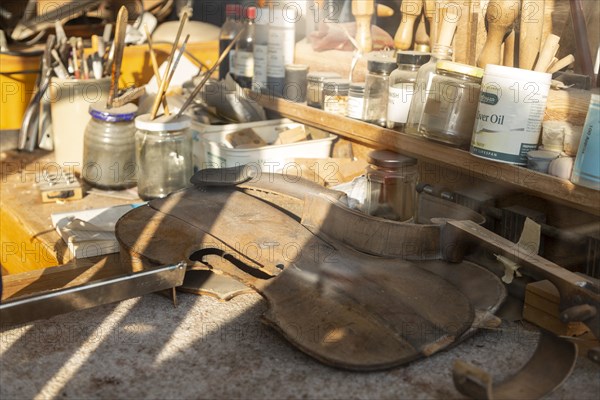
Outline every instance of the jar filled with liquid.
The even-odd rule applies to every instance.
[[[412,51],[401,51],[397,53],[397,68],[390,75],[388,107],[387,112],[387,127],[391,129],[403,130],[406,124],[411,101],[413,96],[418,71],[420,67],[429,61],[431,55],[427,53]]]
[[[427,138],[465,149],[469,148],[478,107],[483,69],[464,64],[447,61],[440,61],[437,65],[437,71],[432,77],[430,95],[427,97],[419,130],[421,134]]]
[[[325,81],[323,90],[324,100],[324,111],[344,116],[346,115],[349,89],[350,84],[348,79],[333,79]]]
[[[367,62],[368,72],[365,79],[364,109],[363,113],[365,121],[385,127],[387,119],[387,111],[389,91],[389,81],[390,75],[397,65],[395,60],[389,57],[377,54],[370,57]]]
[[[137,131],[135,136],[136,150],[136,158],[139,170],[138,175],[138,195],[145,200],[166,197],[169,193],[189,186],[193,171],[192,146],[191,119],[185,115],[175,118],[171,116],[164,116],[151,120],[149,113],[136,117],[135,124]]]
[[[424,108],[427,98],[431,92],[431,80],[437,69],[437,62],[444,60],[452,60],[452,56],[453,52],[452,47],[439,44],[434,44],[429,62],[419,68],[415,84],[415,90],[411,102],[404,132],[412,135],[419,136],[423,135],[419,130]]]
[[[417,195],[416,189],[418,178],[417,160],[388,150],[377,150],[369,153],[368,158],[369,164],[366,171],[367,185],[366,212],[370,215],[397,221],[410,221],[416,213]]]
[[[315,71],[308,74],[307,77],[307,105],[313,107],[323,109],[324,101],[323,88],[324,90],[324,84],[326,80],[337,79],[342,78],[339,74],[332,72]]]
[[[123,106],[108,109],[104,106],[96,105],[91,106],[89,112],[92,118],[87,125],[84,135],[83,162],[82,175],[83,180],[92,187],[108,190],[122,190],[135,186],[137,179],[137,171],[135,155],[135,132],[134,119],[138,108],[133,104],[127,104]]]

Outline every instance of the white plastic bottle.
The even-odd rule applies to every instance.
[[[295,24],[301,19],[301,13],[295,2],[291,1],[277,1],[268,3],[270,14],[270,22],[268,36],[268,51],[267,84],[269,93],[278,97],[283,97],[285,80],[285,65],[294,63],[295,37]]]

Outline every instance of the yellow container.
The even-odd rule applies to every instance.
[[[20,55],[0,54],[0,130],[13,130],[20,129],[25,110],[31,98],[39,70],[41,53],[37,52],[30,55]]]

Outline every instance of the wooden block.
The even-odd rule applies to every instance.
[[[288,144],[304,141],[308,139],[307,133],[305,128],[303,125],[295,128],[285,130],[281,132],[276,140],[273,144],[275,145]]]
[[[590,331],[585,324],[579,322],[565,323],[559,319],[559,295],[558,291],[554,285],[548,281],[546,280],[528,284],[526,288],[525,299],[525,304],[523,310],[523,318],[528,321],[533,323],[558,335],[573,336],[578,336]]]
[[[266,146],[267,144],[255,131],[250,128],[248,128],[240,131],[234,132],[230,134],[226,135],[226,140],[235,148],[256,148]]]

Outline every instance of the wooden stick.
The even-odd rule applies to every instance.
[[[118,13],[115,30],[115,35],[113,43],[114,51],[114,57],[112,67],[110,86],[107,103],[107,107],[111,109],[113,100],[117,97],[118,91],[118,85],[125,43],[124,43],[128,18],[128,12],[126,6],[121,6]]]
[[[180,117],[193,101],[200,91],[204,85],[219,66],[231,50],[239,40],[245,32],[246,28],[242,28],[238,33],[231,42],[224,50],[217,61],[209,70],[204,76],[201,82],[195,87],[193,92],[190,95],[177,114],[176,118]]]
[[[486,13],[486,20],[488,24],[488,33],[486,41],[478,60],[477,65],[482,68],[489,64],[500,64],[501,55],[500,48],[506,34],[513,26],[520,9],[520,4],[519,0],[490,0]]]
[[[510,34],[506,38],[504,42],[504,46],[503,65],[510,67],[515,67],[515,61],[514,57],[515,53],[515,32],[513,29]]]
[[[399,50],[407,50],[412,47],[414,26],[417,18],[421,15],[423,4],[423,0],[403,0],[400,6],[401,16],[401,21],[394,38],[395,48]]]
[[[438,40],[437,44],[445,46],[451,46],[457,26],[458,20],[458,16],[453,7],[452,9],[453,11],[449,13],[450,9],[445,9],[444,13],[444,17],[440,28],[438,34]]]
[[[430,31],[429,32],[430,42],[430,46],[432,49],[434,44],[437,44],[438,32],[438,22],[436,18],[437,12],[436,8],[437,6],[437,0],[424,0],[424,7],[423,7],[425,15],[429,24]]]
[[[154,101],[151,113],[151,120],[155,119],[161,102],[162,97],[166,91],[167,87],[167,81],[168,75],[170,71],[175,51],[177,48],[183,28],[188,17],[187,13],[184,12],[180,22],[179,28],[170,53],[168,59],[166,71],[158,91],[157,96]]]
[[[162,80],[160,76],[158,65],[157,61],[156,56],[153,50],[153,44],[149,30],[147,24],[144,24],[144,29],[146,34],[148,47],[149,47],[149,53],[151,62],[158,87],[160,87]],[[170,112],[166,98],[163,98],[162,101],[163,109],[166,116],[170,115]]]
[[[169,85],[175,73],[177,67],[185,51],[187,43],[190,37],[189,33],[184,40],[180,48],[179,49],[177,57],[173,63],[172,67],[167,79],[166,87],[168,88]]]
[[[113,104],[114,107],[120,107],[128,103],[133,101],[142,96],[145,92],[145,87],[144,86],[140,87],[135,87],[128,89],[125,93],[118,97],[114,99]]]
[[[544,21],[544,14],[545,0],[523,0],[521,8],[520,34],[519,53],[519,68],[531,70],[534,66],[536,58],[540,50],[542,42],[542,37]]]
[[[534,71],[541,72],[545,72],[550,64],[553,58],[558,50],[559,46],[560,37],[551,33],[546,39],[542,48],[540,52],[538,60],[535,66]]]
[[[372,49],[371,20],[375,9],[374,0],[352,0],[351,10],[356,22],[356,40],[359,44],[363,53],[369,53]]]
[[[571,54],[570,54],[559,60],[552,66],[546,71],[549,73],[554,73],[573,63],[575,61],[575,57]]]
[[[550,63],[547,68],[547,71],[551,69],[556,63],[557,62],[560,60],[555,56],[556,57],[553,57]]]

